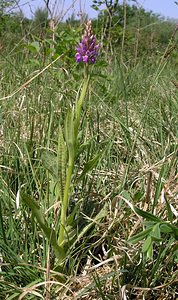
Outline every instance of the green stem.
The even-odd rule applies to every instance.
[[[88,87],[90,78],[90,76],[88,76],[88,72],[86,68],[85,73],[85,77],[83,87],[79,98],[76,103],[75,120],[75,125],[74,129],[75,139],[77,139],[79,126],[80,125],[80,121],[81,111],[84,99],[87,92]]]

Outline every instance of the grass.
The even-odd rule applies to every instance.
[[[144,239],[132,244],[128,243],[128,239],[154,225],[134,211],[133,205],[160,218],[164,222],[177,226],[177,165],[178,113],[177,88],[170,82],[177,79],[177,72],[172,61],[155,57],[146,63],[141,58],[136,65],[127,64],[127,69],[115,56],[106,67],[94,66],[94,74],[84,106],[79,135],[83,151],[75,164],[73,178],[74,186],[69,205],[68,212],[71,217],[69,224],[71,228],[65,265],[65,272],[57,267],[54,253],[49,242],[45,237],[29,208],[20,200],[20,208],[16,207],[18,191],[23,191],[35,200],[42,209],[48,225],[51,229],[59,226],[60,204],[55,192],[56,183],[44,166],[42,155],[43,149],[50,149],[51,153],[56,153],[60,121],[63,127],[68,105],[74,103],[81,82],[77,80],[75,74],[82,74],[82,68],[73,64],[69,70],[64,72],[60,58],[27,85],[25,85],[11,97],[4,98],[12,93],[40,71],[28,63],[28,56],[10,55],[5,57],[1,55],[1,78],[0,87],[1,109],[0,113],[1,131],[0,149],[1,153],[0,188],[1,192],[0,213],[0,254],[1,258],[0,291],[0,299],[147,299],[176,299],[178,283],[177,276],[178,251],[177,236],[170,230],[162,232],[160,238],[153,240],[152,254],[142,248]],[[78,181],[86,161],[91,160],[97,153],[99,157],[95,168]]]

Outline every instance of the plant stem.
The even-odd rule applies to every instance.
[[[79,98],[76,103],[76,112],[75,125],[74,129],[75,139],[77,139],[79,126],[80,122],[81,111],[84,99],[88,88],[90,78],[89,76],[85,78],[83,86],[80,97]]]

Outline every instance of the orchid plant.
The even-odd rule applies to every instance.
[[[69,224],[68,223],[68,209],[70,197],[73,192],[73,177],[74,167],[77,155],[79,142],[78,137],[83,103],[86,97],[89,86],[90,79],[89,68],[90,64],[95,64],[98,55],[100,47],[95,38],[92,27],[92,22],[89,20],[86,25],[86,28],[81,41],[76,48],[76,53],[75,58],[77,63],[84,63],[84,77],[81,90],[78,94],[76,101],[75,107],[69,107],[66,115],[64,129],[59,125],[59,135],[57,151],[57,155],[50,154],[46,152],[43,153],[43,164],[48,170],[54,178],[56,187],[56,195],[60,202],[59,225],[52,229],[48,226],[47,220],[45,219],[43,210],[26,194],[21,195],[24,203],[30,207],[42,230],[51,244],[57,259],[58,265],[62,266],[65,260],[67,251],[66,248],[66,237],[70,240],[70,235],[68,231]],[[87,173],[89,171],[98,163],[98,155],[90,161],[86,162],[83,172]],[[99,218],[103,217],[103,213],[99,213],[95,218]],[[83,231],[86,232],[90,227],[90,225]]]

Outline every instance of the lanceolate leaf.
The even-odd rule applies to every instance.
[[[62,201],[64,194],[64,190],[66,178],[67,159],[67,148],[65,143],[61,126],[60,125],[59,130],[58,144],[57,151],[57,163],[58,181],[58,191],[61,201]]]
[[[134,207],[134,211],[139,215],[145,219],[149,221],[151,221],[160,222],[161,220],[159,218],[152,214],[148,212],[142,210],[135,206]]]
[[[64,253],[60,250],[62,250],[59,246],[57,242],[56,231],[48,227],[47,223],[44,217],[44,213],[40,207],[38,205],[29,195],[25,194],[21,194],[21,198],[24,203],[32,210],[32,213],[38,222],[42,230],[51,244],[55,253],[56,257],[61,261],[64,257]]]
[[[178,236],[178,228],[171,224],[167,223],[162,223],[164,224],[161,224],[160,228],[161,232],[166,233],[174,233],[177,240]]]
[[[129,238],[127,242],[131,244],[135,244],[140,241],[147,237],[151,231],[152,229],[153,228],[148,228],[150,229],[147,229],[135,235],[130,238]]]

